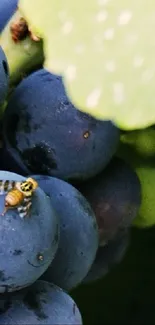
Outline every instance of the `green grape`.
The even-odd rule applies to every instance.
[[[148,142],[148,137],[150,142],[153,141],[153,134],[155,139],[155,131],[150,129],[146,130],[141,130],[137,133],[137,137],[135,131],[128,133],[122,137],[120,146],[117,155],[123,159],[133,167],[139,178],[141,187],[142,202],[137,216],[134,220],[132,224],[140,228],[150,227],[155,225],[155,202],[154,198],[155,186],[155,169],[154,150],[153,146],[148,147],[148,152],[146,149],[143,152],[144,144]],[[144,137],[146,137],[146,142],[144,141]]]
[[[12,38],[11,28],[12,24],[18,24],[21,18],[21,15],[18,10],[12,15],[12,16],[5,26],[3,30],[0,35],[0,44],[7,58],[8,66],[9,66],[10,80],[9,78],[10,86],[14,87],[22,78],[43,63],[43,50],[42,41],[38,42],[34,42],[28,35],[23,39],[15,42]],[[0,110],[1,114],[4,110]],[[18,35],[17,30],[16,33]]]
[[[125,144],[125,143],[129,145],[144,159],[145,158],[150,158],[155,156],[155,130],[154,126],[148,128],[139,130],[135,130],[131,132],[128,132],[122,135],[121,136],[121,142]]]
[[[151,125],[155,120],[154,96],[155,92],[155,40],[152,36],[152,33],[155,28],[155,4],[153,0],[85,0],[84,2],[68,0],[64,1],[46,0],[46,6],[44,0],[19,0],[19,9],[24,16],[33,32],[44,39],[44,44],[45,58],[44,67],[52,72],[63,75],[66,88],[73,102],[80,110],[90,114],[99,119],[111,119],[120,127],[126,129],[134,129],[145,127]]]
[[[141,183],[142,191],[142,203],[141,207],[137,216],[133,222],[133,226],[134,225],[141,228],[150,227],[155,225],[155,203],[154,199],[155,181],[155,164],[151,166],[152,165],[148,164],[144,161],[142,165],[140,166],[136,166],[135,170],[137,173],[139,177]]]

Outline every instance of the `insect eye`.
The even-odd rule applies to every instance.
[[[33,189],[33,185],[31,184],[29,184],[29,190],[32,190]]]
[[[20,187],[23,191],[25,187],[25,182],[23,182],[24,183],[21,183]]]
[[[25,181],[27,182],[22,182],[20,186],[21,190],[24,192],[28,192],[33,190],[33,184],[30,182],[29,182]]]

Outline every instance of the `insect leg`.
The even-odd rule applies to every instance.
[[[0,216],[4,216],[8,209],[10,209],[10,207],[9,206],[5,206],[3,211],[4,212],[0,213]]]
[[[31,196],[29,197],[25,197],[21,205],[18,207],[17,208],[20,218],[28,217],[30,210],[30,208],[32,204],[31,199],[32,201],[32,197]]]

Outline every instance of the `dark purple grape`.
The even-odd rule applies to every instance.
[[[80,312],[76,304],[70,296],[60,288],[54,285],[47,282],[41,281],[36,281],[33,285],[11,299],[8,300],[0,311],[0,325],[12,325],[16,324],[21,325],[60,325],[82,325],[82,320]]]
[[[140,182],[136,173],[124,161],[118,158],[113,158],[104,171],[92,179],[78,186],[78,187],[82,194],[86,197],[93,209],[95,213],[99,229],[100,237],[100,245],[107,243],[109,240],[113,239],[119,230],[130,226],[133,220],[136,216],[138,212],[141,202],[141,189]]]
[[[7,22],[10,18],[16,9],[17,8],[17,4],[18,0],[0,0],[0,32],[2,31],[5,26]]]
[[[50,198],[53,207],[57,213],[60,219],[60,240],[58,250],[55,257],[47,271],[43,274],[42,279],[47,281],[52,282],[66,290],[70,290],[79,284],[84,278],[88,272],[95,258],[98,247],[98,230],[96,220],[93,212],[89,204],[79,191],[76,190],[73,186],[62,180],[48,176],[38,175],[34,175],[33,178],[37,181],[39,185]]]
[[[8,63],[7,64],[7,59],[4,52],[0,46],[0,105],[2,105],[2,104],[5,99],[8,89],[9,72]]]
[[[20,166],[25,167],[25,172],[28,174],[32,173],[49,175],[68,180],[74,179],[79,180],[86,179],[95,175],[103,169],[109,162],[116,150],[119,140],[120,131],[109,121],[100,121],[95,119],[88,115],[81,112],[73,106],[66,94],[61,77],[52,74],[43,69],[31,74],[21,82],[17,87],[10,98],[9,103],[5,111],[4,122],[4,137],[10,156],[13,156]]]
[[[129,230],[123,230],[125,231],[120,231],[114,239],[109,241],[107,245],[103,246],[104,247],[100,246],[97,252],[95,260],[91,268],[83,282],[86,283],[92,282],[97,280],[101,278],[107,274],[116,264],[120,263],[125,255],[126,252],[129,244]]]
[[[0,182],[0,260],[0,293],[14,291],[18,290],[31,284],[34,282],[43,274],[50,264],[55,255],[58,246],[59,238],[59,224],[58,219],[49,199],[42,190],[38,187],[35,191],[32,198],[32,205],[29,211],[29,215],[22,218],[17,209],[18,208],[11,208],[3,215],[5,199],[7,193],[2,192],[3,184]],[[25,179],[23,176],[5,171],[0,171],[0,180],[21,181]],[[23,204],[19,201],[19,205]]]
[[[26,176],[25,169],[24,170],[20,164],[20,161],[18,164],[17,160],[14,159],[14,157],[9,155],[9,153],[6,148],[3,144],[3,138],[2,141],[2,148],[0,148],[0,170],[8,171],[16,173],[21,175]],[[1,141],[0,144],[1,146]]]

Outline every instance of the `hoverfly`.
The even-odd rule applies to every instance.
[[[28,216],[29,211],[32,204],[32,197],[34,190],[38,187],[38,183],[32,178],[27,178],[25,181],[19,182],[7,180],[0,180],[0,195],[2,195],[6,193],[4,210],[3,211],[0,215],[4,216],[8,209],[18,208],[17,209],[18,213],[21,218]]]

